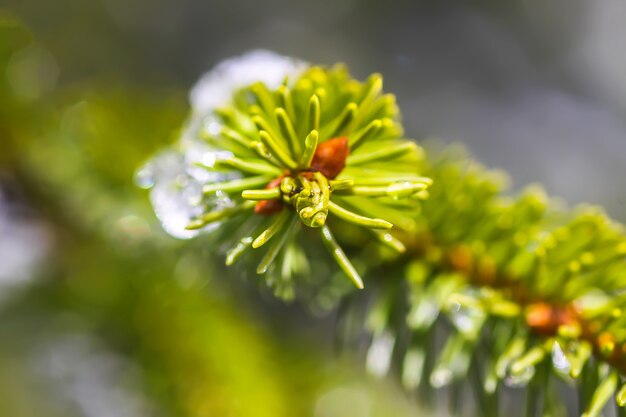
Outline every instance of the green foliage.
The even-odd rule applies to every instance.
[[[379,242],[396,251],[404,251],[403,245],[388,231],[393,225],[389,221],[412,209],[415,200],[423,197],[430,180],[419,176],[416,167],[423,151],[412,142],[403,138],[394,97],[382,94],[382,78],[373,74],[364,84],[352,79],[343,66],[328,70],[314,66],[294,80],[287,80],[274,91],[259,82],[235,92],[231,105],[217,110],[210,117],[206,128],[199,133],[212,147],[229,152],[228,156],[202,166],[211,172],[224,171],[224,180],[204,185],[205,204],[204,213],[190,223],[187,229],[200,229],[211,223],[228,221],[222,228],[225,236],[236,235],[238,240],[227,253],[227,265],[232,264],[247,252],[267,244],[268,248],[257,267],[257,274],[268,274],[268,281],[285,297],[293,296],[292,281],[294,275],[310,273],[317,266],[311,266],[301,244],[297,243],[301,226],[319,229],[322,240],[342,270],[358,288],[364,287],[361,277],[339,245],[326,221],[327,217],[368,229]],[[246,224],[240,231],[232,232],[232,224]]]
[[[259,82],[235,92],[231,106],[215,112],[218,130],[210,122],[204,137],[214,148],[231,152],[227,158],[204,168],[237,174],[224,181],[204,185],[205,195],[227,195],[231,203],[215,210],[207,203],[206,212],[188,226],[197,229],[213,222],[229,220],[218,229],[217,240],[240,239],[226,255],[230,265],[249,249],[272,243],[255,271],[268,274],[268,281],[284,297],[291,297],[293,276],[303,270],[319,276],[308,285],[328,288],[326,294],[340,294],[336,281],[319,279],[320,268],[310,267],[304,252],[312,253],[316,244],[308,231],[320,227],[322,239],[341,268],[360,289],[363,281],[337,241],[341,241],[378,289],[367,326],[372,336],[367,362],[377,374],[396,369],[406,388],[424,391],[451,385],[451,405],[460,403],[462,381],[472,379],[479,409],[486,415],[497,414],[500,386],[527,386],[527,415],[563,413],[554,399],[553,377],[580,386],[581,412],[596,416],[619,385],[619,378],[626,370],[626,333],[623,329],[626,240],[621,226],[608,219],[599,209],[581,208],[568,213],[534,187],[515,198],[505,197],[503,175],[485,170],[454,149],[441,156],[423,156],[421,150],[402,139],[395,108],[388,96],[380,96],[381,78],[375,75],[362,84],[350,79],[344,69],[325,70],[314,66],[291,84],[287,81],[274,92]],[[329,155],[343,163],[342,149],[333,142],[346,135],[350,154],[338,171],[329,174],[326,162],[318,164],[324,144],[334,144]],[[433,344],[433,337],[443,330],[447,337],[443,347]],[[365,232],[393,226],[393,234],[376,232],[377,241]],[[333,223],[333,234],[325,223],[329,213],[343,222]],[[292,227],[309,226],[296,235]],[[428,197],[421,205],[416,200]]]
[[[532,187],[515,198],[504,197],[502,174],[487,171],[461,152],[451,150],[439,156],[429,155],[423,172],[433,179],[429,200],[425,201],[405,244],[407,248],[405,282],[380,280],[380,299],[371,313],[372,350],[380,337],[392,338],[395,343],[392,353],[403,382],[408,389],[451,386],[451,402],[463,392],[457,388],[464,381],[471,380],[482,415],[496,415],[498,394],[502,386],[527,386],[527,415],[560,415],[564,412],[554,400],[557,392],[550,380],[557,379],[580,388],[581,412],[597,416],[619,385],[617,376],[625,374],[624,289],[626,282],[626,238],[622,226],[611,221],[598,208],[582,207],[571,212],[548,200],[541,190]],[[432,337],[443,331],[447,340],[441,349],[432,343]],[[398,306],[406,306],[403,320],[397,321]],[[409,292],[391,291],[404,284]]]

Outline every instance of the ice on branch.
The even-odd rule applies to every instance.
[[[359,288],[363,287],[362,277],[339,243],[346,240],[337,232],[362,227],[381,245],[402,253],[405,247],[393,234],[394,221],[400,218],[400,230],[426,196],[431,180],[421,176],[418,168],[423,152],[415,142],[404,137],[394,96],[382,92],[382,77],[375,73],[363,82],[353,79],[343,66],[328,68],[307,65],[303,62],[262,51],[256,51],[221,63],[201,79],[191,92],[191,115],[175,148],[158,156],[138,173],[139,184],[150,188],[155,211],[166,231],[179,238],[193,237],[200,231],[220,230],[226,240],[236,237],[225,256],[229,266],[248,253],[260,254],[255,272],[268,275],[268,282],[291,283],[292,276],[304,273],[318,273],[305,254],[320,241],[344,274]]]

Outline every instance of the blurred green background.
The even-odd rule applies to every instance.
[[[188,110],[187,92],[198,77],[222,59],[256,48],[265,48],[318,63],[346,62],[358,78],[375,71],[384,73],[387,91],[396,93],[408,134],[413,137],[463,142],[483,162],[510,170],[517,187],[536,181],[571,202],[587,201],[604,205],[616,219],[625,220],[626,88],[626,3],[620,0],[420,1],[322,0],[315,2],[268,1],[80,0],[4,0],[0,6],[0,416],[312,416],[319,417],[420,415],[417,404],[391,383],[364,376],[362,352],[337,352],[334,335],[339,317],[335,311],[322,312],[297,303],[284,304],[254,282],[224,271],[205,238],[179,242],[163,233],[144,192],[133,185],[134,171],[158,149],[175,140]]]

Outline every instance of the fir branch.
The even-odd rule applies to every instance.
[[[626,405],[626,386],[619,381],[626,375],[626,237],[621,227],[595,208],[581,208],[568,213],[535,188],[527,190],[515,199],[507,198],[502,175],[486,170],[454,150],[441,157],[425,155],[421,147],[403,137],[394,96],[382,94],[382,78],[376,74],[363,83],[351,79],[345,68],[312,67],[274,89],[260,82],[236,90],[231,102],[209,115],[216,123],[198,134],[207,144],[229,154],[212,165],[201,164],[212,176],[221,172],[222,180],[205,183],[199,212],[187,228],[199,228],[220,221],[219,239],[233,243],[226,257],[227,265],[269,243],[257,269],[280,294],[294,296],[292,277],[303,271],[315,276],[321,263],[310,264],[305,253],[314,252],[314,242],[323,243],[343,273],[360,289],[365,285],[360,272],[368,269],[370,282],[384,263],[384,279],[378,280],[377,300],[372,305],[366,325],[372,336],[367,362],[379,375],[388,372],[393,364],[406,388],[425,390],[450,386],[453,395],[461,395],[460,382],[470,379],[483,415],[496,415],[499,386],[527,386],[527,415],[559,412],[553,400],[552,376],[578,381],[582,414],[595,417],[614,393],[619,407]],[[436,352],[433,338],[445,322],[451,329],[443,348]],[[328,294],[336,293],[337,282],[327,282]],[[312,240],[309,228],[319,228],[319,238]]]
[[[422,171],[434,180],[429,195],[417,217],[417,232],[402,235],[407,251],[405,258],[392,261],[397,265],[407,262],[406,278],[409,290],[386,303],[386,320],[371,330],[376,334],[383,332],[400,335],[407,327],[421,350],[428,349],[419,335],[427,334],[444,319],[455,328],[430,374],[421,379],[424,383],[439,387],[469,378],[469,366],[458,362],[482,345],[477,340],[491,339],[489,363],[484,363],[480,403],[503,382],[508,385],[525,384],[539,378],[539,368],[550,365],[553,374],[577,380],[585,391],[591,392],[581,410],[587,416],[598,415],[614,391],[625,392],[616,375],[626,375],[626,319],[623,314],[626,303],[626,237],[621,226],[611,221],[597,208],[585,207],[569,212],[560,209],[538,189],[528,189],[515,200],[505,197],[501,175],[487,171],[463,155],[456,155],[454,150],[440,159],[430,156],[425,161],[433,161]],[[414,367],[410,356],[416,349],[415,344],[401,361],[403,379],[409,380]],[[393,305],[409,304],[406,320],[399,326],[392,313]],[[399,285],[398,281],[382,280],[383,293],[387,294]],[[602,376],[598,385],[596,364],[606,364],[611,371]],[[586,382],[581,373],[591,364],[597,377]],[[517,330],[504,332],[499,329],[504,325]],[[617,393],[618,404],[623,405],[623,394]],[[380,316],[381,312],[374,309],[371,314]]]
[[[412,141],[402,138],[395,103],[388,95],[382,95],[382,76],[375,74],[362,83],[352,79],[344,67],[326,68],[312,67],[293,80],[287,78],[282,85],[272,89],[260,81],[233,92],[233,99],[210,115],[213,124],[199,132],[199,140],[229,155],[212,158],[212,164],[196,163],[194,167],[204,169],[213,176],[219,173],[224,180],[202,183],[203,198],[198,202],[199,214],[190,220],[186,230],[197,230],[219,221],[226,235],[237,233],[236,228],[248,218],[258,225],[264,224],[265,229],[257,236],[240,236],[232,249],[228,250],[227,264],[232,264],[250,248],[257,250],[270,240],[274,242],[255,270],[260,274],[269,274],[268,283],[280,281],[282,271],[301,271],[302,256],[287,256],[282,247],[293,247],[300,227],[321,228],[320,239],[340,268],[359,289],[363,287],[362,279],[331,232],[335,219],[367,229],[390,229],[394,225],[384,216],[413,209],[415,205],[397,206],[396,199],[418,199],[431,182],[416,170],[417,163],[423,155],[422,149]],[[343,198],[358,208],[367,200],[378,199],[380,206],[387,209],[368,214],[343,204]],[[378,242],[398,250],[404,249],[398,240],[389,233],[381,235],[374,232]],[[300,221],[287,228],[293,213]],[[224,201],[215,208],[213,201]]]

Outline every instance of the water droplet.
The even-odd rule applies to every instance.
[[[525,387],[535,374],[535,370],[534,366],[530,366],[525,368],[522,372],[516,373],[512,373],[508,370],[504,380],[504,384],[509,387],[514,388]]]
[[[211,196],[204,196],[202,192],[202,185],[208,182],[229,180],[234,174],[210,171],[199,167],[190,167],[188,155],[177,150],[168,150],[159,154],[144,167],[139,170],[142,174],[137,176],[144,180],[143,184],[151,184],[150,199],[164,230],[172,236],[183,239],[187,239],[195,236],[200,232],[214,230],[220,223],[211,224],[200,230],[185,230],[186,227],[192,219],[216,208],[232,205],[232,202],[225,193],[216,193]],[[194,170],[197,169],[205,172],[200,174]]]
[[[480,330],[485,319],[485,314],[483,310],[468,305],[464,305],[455,301],[449,310],[449,315],[450,319],[459,332],[469,336],[476,335]]]
[[[182,143],[184,160],[184,170],[189,176],[202,183],[213,182],[217,180],[223,181],[233,176],[220,172],[212,171],[206,168],[212,168],[217,160],[222,159],[227,159],[232,157],[232,153],[222,150],[218,150],[203,142],[196,140],[186,140]]]
[[[222,125],[218,119],[213,115],[209,115],[204,121],[204,130],[211,135],[219,135],[222,130]]]
[[[202,213],[201,207],[190,205],[188,199],[184,196],[189,192],[174,187],[172,183],[155,186],[151,194],[151,199],[155,212],[161,223],[165,231],[175,237],[183,239],[194,237],[199,232],[186,230],[185,228],[189,223],[191,219]]]
[[[467,308],[463,307],[458,303],[454,303],[454,304],[450,310],[450,317],[453,323],[460,331],[465,332],[471,329],[472,325],[472,322],[470,314]]]
[[[555,341],[552,348],[552,360],[554,368],[563,373],[569,373],[571,366],[569,361],[563,351],[558,341]]]
[[[154,186],[155,181],[153,169],[152,164],[146,164],[135,173],[135,184],[141,188],[145,189],[149,189]]]

